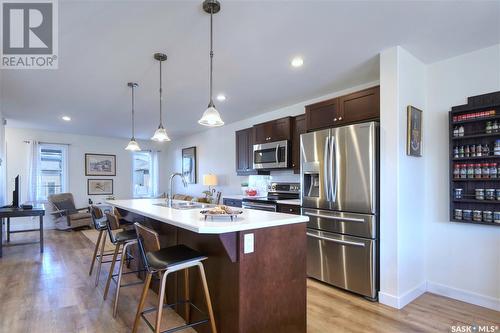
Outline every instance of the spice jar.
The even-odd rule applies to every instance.
[[[474,145],[470,145],[470,157],[476,157],[476,146]]]
[[[493,133],[497,133],[499,129],[498,122],[495,120],[492,125],[492,131]]]
[[[453,174],[453,178],[460,178],[460,164],[455,164],[454,167]]]
[[[494,155],[496,156],[500,156],[500,141],[498,138],[495,142],[494,149]]]
[[[485,189],[485,199],[488,200],[495,200],[496,196],[495,195],[495,189]]]
[[[483,145],[482,154],[484,156],[489,156],[490,152],[490,149],[488,144],[484,144],[486,145]]]
[[[470,157],[470,147],[469,145],[465,145],[464,152],[464,156],[466,157]]]
[[[460,209],[455,209],[454,212],[454,218],[457,220],[462,220],[462,210]]]
[[[466,179],[467,177],[467,165],[465,164],[461,164],[460,167],[460,178],[462,179]],[[495,167],[495,172],[496,170],[496,165]]]
[[[486,222],[492,222],[493,220],[493,215],[492,211],[483,211],[483,221]]]
[[[457,199],[462,199],[462,197],[463,189],[461,188],[458,188],[454,189],[454,198]],[[494,197],[494,194],[493,195]]]
[[[496,200],[499,200],[500,202],[500,189],[496,189],[495,191],[496,195]]]
[[[458,137],[458,126],[455,126],[453,130],[453,135],[454,137]]]
[[[490,178],[497,178],[497,164],[495,163],[490,163],[490,172],[489,174]]]
[[[481,222],[482,220],[482,211],[478,210],[474,210],[473,213],[473,220],[477,222]]]
[[[474,164],[473,164],[469,163],[471,164],[467,164],[467,178],[474,178]]]
[[[464,156],[464,146],[460,146],[459,149],[459,158],[463,158]]]
[[[453,157],[455,158],[459,158],[459,147],[457,146],[456,145],[453,149]]]
[[[464,220],[468,220],[468,221],[472,220],[472,210],[467,209],[465,210],[464,208],[463,213],[463,218]],[[499,217],[500,219],[500,215],[499,213]]]
[[[462,125],[458,127],[458,136],[460,137],[464,136],[465,130],[464,132],[464,128]]]
[[[500,223],[500,213],[499,211],[495,211],[493,214],[493,221],[496,223]]]
[[[483,148],[481,144],[478,144],[476,147],[476,155],[477,157],[481,157],[482,155],[482,150]]]
[[[482,166],[482,178],[489,178],[489,173],[490,169],[489,168],[489,164],[487,163],[483,163]]]
[[[475,164],[474,173],[474,177],[477,178],[477,179],[482,178],[482,168],[480,163],[476,163],[478,164]]]
[[[486,124],[485,132],[488,134],[491,134],[492,132],[492,123],[491,121],[487,121]]]
[[[475,199],[478,200],[484,200],[485,196],[484,196],[485,194],[484,189],[475,189]]]

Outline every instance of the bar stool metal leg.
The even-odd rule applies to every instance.
[[[121,243],[116,243],[115,248],[109,272],[105,289],[103,297],[104,301],[107,297],[107,296],[110,284],[113,274],[115,265],[119,250],[120,250]]]
[[[189,281],[189,268],[184,269],[184,289],[185,309],[185,319],[188,324],[190,321],[190,306],[189,304],[190,300]]]
[[[116,289],[114,305],[113,310],[113,317],[116,317],[118,302],[119,298],[120,288],[122,287],[121,282],[123,273],[123,269],[124,265],[128,265],[129,264],[129,260],[124,260],[123,258],[127,255],[127,251],[128,247],[132,245],[137,244],[137,241],[129,241],[131,242],[126,242],[122,249],[122,258],[119,265],[119,270],[116,285]]]
[[[89,276],[91,276],[95,263],[97,256],[97,252],[98,254],[99,247],[104,230],[100,230],[99,233],[97,241],[95,245],[95,247],[94,251],[90,268],[89,272]]]
[[[107,237],[105,234],[102,240],[99,256],[99,262],[97,268],[97,272],[95,282],[95,286],[97,287],[99,280],[101,270],[104,254],[104,250]]]
[[[141,313],[142,313],[149,288],[152,276],[152,273],[146,271],[146,275],[144,284],[143,289],[140,300],[138,305],[136,314],[133,327],[132,333],[136,333],[137,331],[139,322],[141,318]]]
[[[205,297],[207,307],[209,316],[212,333],[216,333],[217,332],[215,322],[209,291],[205,273],[203,264],[199,261],[198,266],[200,273],[201,280],[202,280]]]

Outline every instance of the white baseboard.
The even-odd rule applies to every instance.
[[[384,292],[379,292],[379,302],[385,305],[395,308],[400,309],[402,308],[426,292],[427,288],[427,283],[424,281],[402,295],[398,297]]]
[[[468,291],[444,285],[430,281],[427,281],[427,290],[428,292],[455,299],[472,304],[488,308],[493,310],[500,311],[500,299],[488,296],[483,295]]]

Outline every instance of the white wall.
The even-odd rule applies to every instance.
[[[457,298],[469,302],[500,310],[500,227],[449,223],[448,160],[448,113],[453,105],[467,104],[467,97],[500,90],[500,44],[491,47],[432,64],[427,67],[427,91],[428,101],[425,114],[427,130],[425,134],[426,147],[424,152],[427,157],[425,161],[426,179],[428,190],[424,206],[426,210],[426,249],[428,290]]]
[[[21,203],[27,199],[28,159],[28,144],[24,143],[25,140],[34,140],[51,143],[62,143],[69,144],[69,192],[73,193],[76,205],[83,208],[88,204],[87,183],[87,178],[112,178],[114,182],[114,197],[119,198],[132,198],[132,157],[130,152],[123,150],[127,143],[127,139],[122,139],[88,136],[28,129],[13,128],[7,127],[6,132],[7,156],[7,179],[11,180],[17,175],[21,175]],[[85,177],[85,166],[84,157],[85,153],[93,153],[112,154],[116,155],[116,177]],[[142,149],[150,149],[159,150],[166,149],[165,146],[156,145],[152,142],[139,142]],[[162,171],[164,160],[160,159],[159,164],[160,176],[160,192],[164,191],[161,185],[165,183],[165,175]],[[13,181],[9,181],[8,193],[10,201],[12,199]],[[96,203],[103,199],[107,196],[91,196]]]
[[[211,128],[193,135],[173,140],[170,144],[166,156],[168,162],[167,169],[169,174],[175,171],[180,172],[182,167],[181,160],[181,149],[196,145],[198,165],[198,183],[191,185],[186,189],[182,188],[182,184],[178,179],[174,183],[174,193],[185,193],[198,196],[207,188],[202,183],[202,174],[213,173],[218,176],[219,184],[217,188],[223,195],[234,194],[241,194],[240,187],[242,181],[247,181],[248,177],[237,176],[235,169],[235,131],[250,127],[255,124],[287,116],[294,116],[304,113],[304,106],[322,100],[339,96],[379,84],[377,82],[370,83],[340,91],[269,112],[217,128]],[[294,174],[290,171],[280,171],[271,173],[273,180],[280,181],[299,181],[299,176]]]
[[[383,51],[380,56],[381,116],[381,233],[380,241],[381,279],[380,302],[394,307],[401,308],[425,291],[424,218],[423,207],[425,195],[425,173],[424,162],[427,157],[410,157],[406,155],[406,116],[408,104],[423,110],[426,104],[425,65],[401,47],[396,47]]]

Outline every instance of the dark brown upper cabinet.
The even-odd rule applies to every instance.
[[[347,95],[305,106],[306,114],[306,123],[307,131],[309,131],[337,126],[375,119],[379,118],[380,112],[380,91],[379,86],[377,86]]]
[[[380,87],[376,86],[371,88],[340,97],[339,102],[340,111],[343,117],[343,122],[347,123],[351,123],[368,120],[379,118],[380,114]]]
[[[291,117],[286,117],[259,124],[253,126],[254,130],[254,144],[261,144],[271,142],[286,140],[291,140]]]
[[[258,170],[253,169],[253,155],[254,133],[254,128],[249,128],[241,130],[235,132],[236,145],[236,174],[242,176],[256,174],[270,174],[266,171]]]
[[[300,135],[306,132],[306,115],[302,114],[293,118],[292,123],[292,153],[291,151],[292,161],[291,166],[295,174],[296,173],[300,173]]]

